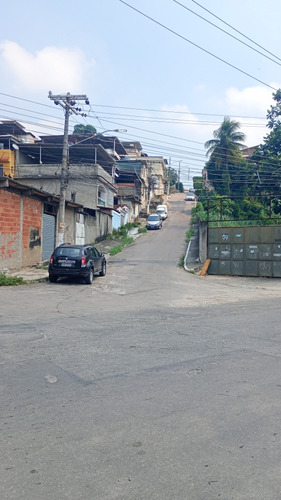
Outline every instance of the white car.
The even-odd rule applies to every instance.
[[[195,196],[194,194],[189,192],[188,194],[187,192],[186,201],[195,201]]]
[[[158,205],[156,209],[156,211],[160,216],[162,220],[165,220],[168,216],[168,212],[167,205]]]
[[[159,215],[162,220],[165,220],[167,217],[167,212],[163,209],[157,209],[156,213]]]

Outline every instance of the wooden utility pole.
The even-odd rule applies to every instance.
[[[60,182],[60,189],[59,206],[56,239],[56,247],[64,243],[65,221],[65,206],[67,183],[67,170],[69,155],[68,133],[69,129],[69,115],[74,114],[79,115],[84,117],[88,116],[84,113],[82,113],[82,109],[76,106],[76,101],[83,100],[88,106],[89,101],[86,95],[73,95],[69,93],[65,94],[55,95],[54,96],[50,90],[48,97],[57,105],[59,105],[65,110],[64,132],[63,145],[62,158]]]

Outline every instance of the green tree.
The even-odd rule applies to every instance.
[[[172,168],[169,167],[168,170],[168,177],[170,182],[170,186],[171,186],[175,185],[178,179],[178,174],[176,170]]]
[[[207,154],[210,158],[206,166],[209,176],[210,181],[212,181],[216,191],[222,194],[231,194],[230,189],[231,179],[230,170],[230,166],[235,164],[242,158],[241,149],[246,146],[241,142],[245,140],[245,135],[239,130],[240,126],[239,122],[232,120],[228,117],[225,117],[219,129],[215,130],[213,134],[214,138],[205,143],[205,147],[207,150]]]
[[[264,138],[264,142],[258,147],[256,152],[252,157],[252,161],[256,167],[256,173],[259,179],[259,193],[280,193],[281,159],[281,89],[278,89],[273,95],[273,99],[276,103],[271,106],[267,113],[267,117],[268,121],[267,126],[270,130],[269,134]]]
[[[91,125],[78,124],[74,126],[74,129],[73,134],[89,134],[93,135],[96,134],[96,129],[95,127]]]

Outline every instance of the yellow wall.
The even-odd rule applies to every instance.
[[[3,165],[3,175],[7,177],[14,178],[15,164],[15,153],[10,150],[6,149],[0,149],[0,165]]]

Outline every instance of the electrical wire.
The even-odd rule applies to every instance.
[[[190,0],[194,3],[207,12],[212,16],[219,20],[224,24],[231,28],[233,30],[241,35],[245,38],[253,43],[266,52],[274,57],[280,61],[281,61],[281,58],[280,58],[272,53],[256,42],[231,25],[222,19],[206,8],[196,1],[194,0]]]
[[[166,141],[162,141],[158,140],[153,146],[151,143],[152,139],[150,138],[150,143],[145,143],[145,146],[150,147],[150,149],[159,150],[160,155],[164,155],[163,154],[165,150],[168,157],[172,155],[181,159],[183,155],[190,166],[191,165],[190,161],[202,162],[202,169],[203,167],[203,163],[206,163],[206,158],[203,152],[200,154],[195,152],[195,150],[202,151],[198,149],[194,148],[187,148],[183,146],[174,145]],[[161,136],[165,137],[174,138],[178,140],[188,142],[192,142],[203,146],[203,144],[197,141],[189,141],[188,139],[155,132],[150,130],[142,129],[135,127],[131,127],[137,130],[141,130],[150,133],[154,133]],[[40,124],[40,127],[44,127],[50,129],[63,132],[63,123],[60,128],[57,124],[56,126],[43,124]],[[26,123],[37,126],[39,125],[38,122],[27,121],[25,120]],[[19,109],[25,111],[30,111],[25,108],[21,108],[10,105],[13,109]],[[14,96],[8,96],[25,101],[31,102],[30,101]],[[36,111],[31,111],[31,113],[35,113],[40,115],[40,113]],[[8,117],[4,117],[10,120],[14,120],[14,118]],[[47,116],[51,117],[52,116],[42,113],[42,116]],[[118,124],[118,126],[123,126],[127,127],[127,125],[122,124]],[[25,116],[31,116],[21,113],[19,114]],[[104,129],[106,127],[100,122]],[[141,137],[139,135],[137,139],[138,141]],[[162,143],[165,144],[165,148],[163,148]],[[48,120],[49,123],[54,123],[50,120]],[[53,109],[55,109],[51,106],[47,106]],[[116,122],[114,122],[114,126],[116,126]],[[33,120],[36,117],[32,116]],[[4,106],[8,106],[5,103]]]
[[[221,114],[213,113],[191,112],[188,111],[164,110],[146,108],[130,107],[112,105],[98,104],[95,103],[95,107],[100,107],[118,109],[122,109],[138,111],[144,111],[161,113],[180,114],[185,114],[198,115],[207,116],[224,117],[228,113]],[[263,117],[258,116],[254,116],[240,115],[241,116],[232,115],[233,118],[239,118],[260,119],[266,119]]]
[[[241,69],[227,61],[200,46],[194,42],[193,42],[177,32],[173,30],[167,26],[141,11],[137,9],[123,0],[118,0],[122,3],[146,18],[150,20],[186,42],[189,43],[197,48],[227,65],[232,68],[254,80],[272,89],[272,90],[276,91],[278,90],[265,82],[255,77],[249,73]]]
[[[95,103],[95,107],[100,107],[118,109],[122,109],[138,111],[144,111],[161,113],[178,114],[186,114],[206,116],[224,117],[228,113],[221,114],[213,113],[191,112],[185,110],[183,111],[170,110],[154,109],[149,108],[129,107],[112,105],[100,104]],[[50,108],[50,109],[60,111],[60,109],[53,106],[38,102],[26,99],[21,97],[3,93],[0,92],[0,96],[1,95],[14,99],[32,103],[33,104]],[[261,119],[265,119],[264,117],[258,116],[241,115],[237,116],[236,115],[232,115],[233,118]],[[90,109],[95,115],[95,112],[90,104]],[[26,108],[18,108],[23,110]],[[43,115],[45,113],[40,113]],[[101,124],[102,128],[104,126]]]
[[[221,124],[221,122],[213,121],[202,120],[198,121],[199,120],[178,119],[170,118],[156,117],[152,117],[141,115],[136,115],[119,113],[105,112],[103,111],[99,113],[106,116],[115,117],[119,119],[125,119],[131,121],[131,120],[138,121],[154,123],[180,124],[195,125],[199,125],[216,126]],[[250,127],[252,128],[259,127],[257,128],[264,127],[264,124],[258,123],[250,123],[240,122],[240,125],[244,127]],[[180,115],[185,115],[184,110]]]
[[[183,8],[206,22],[222,32],[226,34],[237,41],[254,51],[259,54],[276,64],[280,66],[281,66],[280,62],[279,62],[275,60],[258,50],[246,43],[241,40],[235,36],[226,31],[202,16],[195,12],[191,9],[184,5],[180,2],[177,0],[173,0],[174,2]]]

